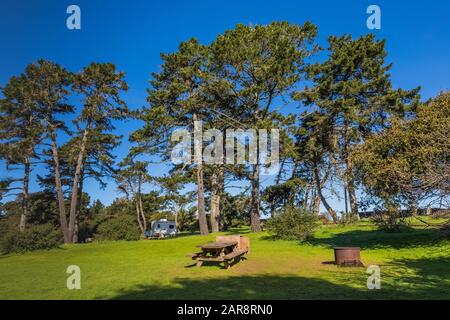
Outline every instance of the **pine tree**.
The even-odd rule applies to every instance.
[[[340,160],[343,164],[343,177],[345,188],[344,192],[348,192],[352,215],[359,217],[354,172],[351,157],[354,147],[362,142],[373,131],[384,127],[389,123],[390,115],[395,114],[403,114],[418,101],[418,88],[410,91],[392,89],[389,71],[393,65],[385,63],[386,53],[384,40],[375,40],[374,35],[370,34],[354,40],[348,35],[337,37],[333,36],[329,37],[329,57],[324,63],[315,63],[308,68],[309,79],[314,82],[314,86],[296,94],[295,97],[306,104],[317,106],[326,119],[325,124],[333,128],[332,134],[337,136],[337,150]]]
[[[216,39],[211,46],[217,70],[215,74],[226,83],[221,86],[227,90],[223,92],[225,98],[231,97],[234,102],[230,115],[249,128],[260,129],[266,128],[270,130],[273,126],[272,118],[276,117],[277,111],[273,110],[274,101],[281,97],[286,97],[301,78],[305,60],[314,50],[312,43],[317,31],[315,26],[308,22],[301,26],[290,24],[286,22],[275,22],[268,25],[251,27],[240,24],[234,29],[227,31]],[[248,176],[251,183],[251,197],[252,201],[251,222],[252,231],[257,232],[261,231],[260,222],[260,159],[257,159],[257,163],[251,165]]]
[[[114,64],[108,63],[93,63],[82,70],[74,79],[73,90],[83,96],[83,108],[75,123],[77,130],[77,137],[79,140],[79,148],[77,151],[74,174],[72,181],[72,185],[68,231],[71,243],[76,235],[77,213],[78,209],[80,184],[84,172],[89,145],[96,147],[102,144],[98,142],[104,141],[113,137],[114,140],[117,138],[110,135],[110,131],[115,130],[111,120],[120,120],[128,117],[128,110],[124,102],[120,97],[120,93],[128,89],[123,72],[117,72]]]
[[[180,44],[178,51],[174,53],[161,55],[163,62],[160,72],[153,74],[153,78],[150,82],[151,86],[148,97],[149,109],[144,109],[141,118],[145,123],[144,127],[134,133],[131,138],[133,142],[137,142],[138,146],[132,152],[141,153],[159,154],[164,159],[168,159],[172,144],[170,136],[174,128],[181,126],[199,131],[198,121],[206,120],[208,114],[202,90],[205,80],[208,57],[207,48],[198,43],[194,38]],[[202,141],[194,141],[194,148],[196,148],[194,160],[197,186],[197,206],[200,230],[201,235],[208,235],[208,227],[206,219],[202,156]]]
[[[69,235],[66,217],[65,197],[64,195],[60,172],[60,162],[58,150],[57,138],[59,131],[70,132],[64,122],[58,119],[59,115],[64,114],[73,113],[73,107],[67,103],[67,98],[70,93],[69,87],[72,83],[73,79],[73,75],[62,67],[52,62],[39,59],[38,63],[30,65],[27,69],[27,73],[35,87],[36,94],[34,97],[39,108],[39,117],[41,124],[44,129],[46,139],[50,144],[53,163],[55,186],[58,204],[60,223],[60,227],[63,234],[65,243],[71,243],[71,238]]]
[[[137,161],[127,156],[119,165],[119,170],[115,173],[114,177],[117,183],[119,190],[127,195],[127,199],[131,198],[134,202],[136,213],[136,219],[143,236],[147,228],[147,221],[143,207],[142,192],[142,187],[144,183],[151,181],[151,177],[148,175],[147,170],[148,162]]]
[[[34,89],[31,78],[25,72],[19,76],[11,78],[7,84],[1,90],[4,98],[0,100],[0,139],[2,143],[0,147],[0,157],[5,159],[8,168],[17,167],[23,167],[22,187],[20,188],[22,192],[22,211],[19,226],[19,230],[23,232],[26,226],[29,213],[29,186],[33,160],[38,159],[37,148],[42,139],[43,132],[39,121],[36,103],[34,99]],[[12,188],[11,183],[9,183],[8,190]]]

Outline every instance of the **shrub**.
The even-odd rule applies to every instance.
[[[41,225],[35,225],[31,226],[23,232],[19,232],[18,230],[10,229],[4,237],[2,237],[1,248],[2,253],[22,253],[27,251],[52,249],[57,247],[63,243],[63,238],[61,232],[53,227],[51,224],[43,224]]]
[[[346,212],[342,212],[338,221],[338,224],[344,226],[352,225],[358,223],[359,220],[358,217],[351,212],[345,213]]]
[[[324,214],[320,214],[318,217],[318,221],[322,223],[320,224],[326,225],[331,224],[329,223],[333,223],[332,222],[331,218],[329,218],[325,215]]]
[[[97,225],[93,224],[85,223],[80,223],[78,229],[78,242],[80,243],[84,243],[88,241],[94,237]]]
[[[250,220],[242,217],[237,217],[239,218],[234,218],[232,219],[230,224],[229,227],[233,228],[237,228],[245,226],[248,226],[250,224]]]
[[[122,214],[109,219],[101,223],[98,228],[98,238],[101,240],[122,240],[131,241],[140,239],[140,232],[134,217],[130,215]]]
[[[388,231],[390,232],[403,230],[408,227],[407,218],[401,211],[397,206],[392,205],[387,207],[384,211],[383,209],[379,209],[375,210],[375,214],[371,219],[377,226],[381,230]]]
[[[5,216],[0,216],[0,242],[2,242],[5,237],[9,236],[10,232],[17,232],[20,219],[20,215],[9,215]]]
[[[289,240],[298,240],[303,241],[309,239],[318,225],[318,218],[313,214],[296,207],[285,207],[274,217],[267,220],[265,227],[275,238]]]

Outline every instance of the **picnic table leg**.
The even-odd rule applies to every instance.
[[[201,267],[203,263],[203,261],[199,260],[198,260],[196,264],[197,267]]]
[[[224,263],[224,267],[225,269],[229,269],[229,265],[230,266],[227,260],[225,260]]]

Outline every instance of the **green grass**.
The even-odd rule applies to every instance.
[[[310,243],[300,244],[294,241],[274,241],[266,234],[251,234],[245,229],[231,231],[247,234],[251,239],[251,251],[247,259],[226,270],[214,264],[198,268],[192,266],[192,261],[184,254],[197,251],[194,246],[214,239],[214,235],[203,237],[195,235],[160,241],[112,242],[64,246],[59,249],[16,255],[0,256],[0,299],[7,299],[403,299],[450,299],[450,240],[443,239],[436,229],[418,229],[397,233],[387,233],[374,230],[371,225],[362,225],[345,227],[325,226],[320,229]],[[365,265],[380,265],[382,281],[380,290],[368,290],[366,286],[367,276],[365,268],[340,268],[326,262],[333,261],[333,245],[345,245],[360,246],[362,250],[362,260]],[[81,269],[81,290],[67,290],[66,285],[66,268],[70,265],[78,265]]]

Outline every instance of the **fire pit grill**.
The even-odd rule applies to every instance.
[[[360,258],[360,248],[358,247],[335,247],[334,249],[335,261],[336,265],[343,267],[362,267],[364,266],[361,261]]]

